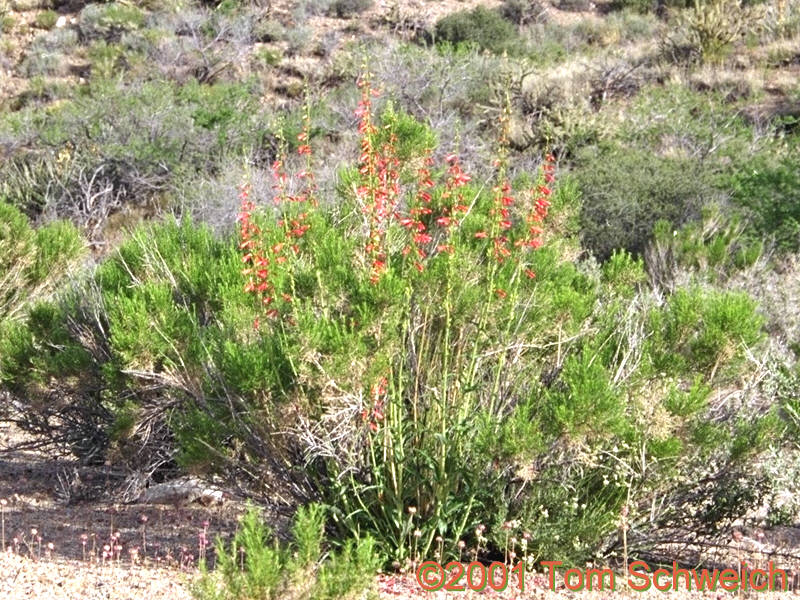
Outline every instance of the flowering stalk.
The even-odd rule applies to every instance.
[[[388,226],[388,221],[392,214],[398,191],[397,184],[397,160],[393,153],[392,140],[378,148],[378,129],[373,122],[372,109],[372,98],[377,96],[378,92],[371,87],[370,73],[365,73],[358,82],[358,86],[361,90],[361,95],[355,115],[359,118],[358,130],[360,135],[360,154],[358,162],[361,181],[356,188],[356,196],[368,220],[368,237],[365,246],[365,251],[370,271],[370,282],[376,284],[387,267],[386,230]]]
[[[424,222],[433,211],[430,205],[432,198],[430,190],[436,185],[431,177],[430,168],[433,163],[430,149],[426,149],[423,159],[423,165],[417,170],[416,191],[410,203],[410,207],[408,216],[397,214],[395,217],[401,226],[407,229],[409,233],[409,240],[403,250],[403,256],[411,255],[414,267],[421,273],[424,269],[424,261],[428,255],[426,247],[433,239],[427,232],[428,227]]]
[[[272,280],[271,261],[264,248],[261,228],[253,220],[254,203],[249,199],[250,191],[250,184],[243,184],[240,188],[240,210],[237,219],[239,223],[240,235],[239,249],[243,251],[242,262],[246,265],[241,271],[246,280],[244,288],[244,293],[253,293],[258,299],[260,304],[265,307],[269,306],[273,301],[274,285]],[[256,318],[253,325],[256,330],[260,328],[260,320]],[[268,309],[268,315],[272,316],[274,309]]]
[[[304,188],[302,194],[303,201],[307,203],[312,207],[318,207],[318,201],[316,195],[317,190],[315,177],[313,167],[312,153],[310,144],[311,130],[311,113],[310,92],[306,84],[303,118],[303,124],[302,131],[297,135],[298,140],[301,144],[298,149],[298,153],[305,157],[305,168],[297,174],[297,178],[304,180]]]

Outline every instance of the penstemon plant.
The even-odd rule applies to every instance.
[[[353,205],[346,242],[336,242],[337,252],[347,247],[353,254],[336,258],[351,268],[349,288],[328,281],[332,240],[331,209],[318,199],[313,176],[310,109],[307,101],[298,150],[305,163],[297,177],[305,183],[300,194],[290,195],[284,141],[273,169],[275,183],[274,218],[254,216],[255,207],[244,185],[239,218],[245,292],[255,294],[267,320],[285,335],[287,323],[298,328],[296,340],[282,339],[305,348],[306,365],[295,364],[295,379],[304,383],[297,392],[318,414],[296,430],[296,442],[304,444],[308,476],[331,507],[337,525],[355,537],[365,531],[375,535],[386,554],[401,562],[418,560],[448,540],[455,556],[458,541],[478,522],[481,505],[499,474],[491,472],[492,459],[476,450],[475,438],[497,426],[513,407],[520,386],[519,341],[531,333],[530,302],[536,286],[531,251],[539,247],[554,177],[554,158],[548,154],[535,181],[516,191],[509,177],[509,107],[504,108],[489,194],[464,169],[456,152],[448,153],[437,166],[432,145],[419,146],[413,155],[401,157],[396,122],[376,118],[373,101],[380,96],[367,72],[359,79],[360,99],[357,107],[359,154],[344,196]],[[331,339],[345,339],[364,352],[353,351],[349,364],[332,377]],[[356,411],[325,401],[331,389],[351,400]],[[271,330],[257,320],[255,327],[267,336]],[[336,449],[323,440],[337,439]]]

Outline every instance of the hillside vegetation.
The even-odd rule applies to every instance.
[[[136,499],[149,484],[186,474],[218,478],[295,518],[290,542],[277,544],[252,511],[231,545],[216,547],[217,570],[196,589],[203,597],[276,597],[290,580],[300,596],[339,598],[366,585],[373,570],[462,557],[618,565],[630,558],[698,561],[741,528],[797,526],[800,416],[800,126],[800,4],[795,0],[643,0],[374,3],[369,0],[104,2],[0,0],[0,417],[37,436],[51,453],[71,454],[85,464],[113,466],[120,500]],[[312,593],[301,584],[312,570],[319,584]]]

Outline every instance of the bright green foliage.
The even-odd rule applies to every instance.
[[[293,543],[287,546],[281,545],[264,523],[258,510],[252,506],[242,519],[240,527],[229,546],[218,538],[216,546],[216,570],[210,574],[201,564],[202,577],[194,586],[194,595],[201,600],[276,599],[290,597],[300,600],[334,600],[361,592],[370,585],[378,565],[371,538],[350,540],[340,552],[322,555],[324,512],[320,505],[312,504],[299,509],[295,517],[292,530]]]
[[[585,435],[612,435],[621,431],[624,404],[618,390],[614,389],[608,372],[589,350],[585,349],[580,356],[571,356],[566,361],[560,376],[562,385],[546,394],[543,409],[550,413],[547,421],[556,427],[554,433],[558,434],[565,430],[573,436],[577,433]]]
[[[641,258],[637,258],[624,250],[619,251],[614,251],[607,261],[602,265],[604,281],[611,286],[614,291],[624,296],[630,296],[640,287],[644,285],[647,279],[644,267],[644,263]]]
[[[684,391],[676,387],[672,387],[664,403],[666,409],[674,415],[683,417],[695,414],[706,408],[709,397],[712,391],[712,388],[703,383],[702,377],[697,376],[688,390]]]
[[[712,377],[722,365],[741,362],[744,358],[746,349],[759,341],[762,336],[763,317],[757,313],[755,302],[746,294],[731,292],[705,291],[699,288],[677,290],[669,299],[664,311],[655,311],[652,316],[653,336],[650,342],[653,349],[654,368],[670,372],[697,371]]]
[[[726,460],[744,433],[707,426],[705,386],[740,371],[745,352],[761,340],[761,323],[752,300],[742,294],[679,289],[660,307],[648,289],[642,260],[617,251],[601,269],[576,263],[574,238],[578,190],[570,183],[550,194],[556,238],[515,260],[497,262],[483,233],[492,229],[493,189],[470,181],[458,189],[471,207],[461,226],[446,231],[433,228],[454,250],[432,253],[421,272],[404,250],[405,230],[394,220],[386,225],[386,270],[373,282],[364,256],[365,214],[354,193],[362,176],[352,167],[341,172],[337,197],[318,206],[304,222],[310,226],[283,263],[269,263],[279,318],[269,317],[245,288],[240,238],[183,220],[140,227],[75,290],[32,311],[25,322],[0,334],[2,377],[17,402],[35,417],[56,380],[62,399],[47,410],[83,411],[88,430],[72,436],[72,450],[83,457],[113,454],[120,463],[134,465],[155,448],[139,432],[142,418],[160,425],[157,450],[184,467],[238,475],[267,496],[271,481],[293,491],[299,500],[316,496],[327,504],[342,552],[317,575],[318,593],[336,597],[348,586],[350,563],[369,573],[372,558],[406,560],[431,556],[441,535],[446,557],[459,554],[455,545],[481,523],[488,524],[491,548],[503,547],[502,521],[520,521],[513,535],[531,532],[531,552],[545,558],[584,562],[616,528],[621,505],[630,497],[648,505],[661,494],[683,489],[675,484],[714,456]],[[286,549],[272,543],[252,516],[217,566],[230,595],[272,597],[290,567]],[[411,179],[434,137],[426,128],[398,110],[386,112],[377,138],[397,143],[401,172]],[[266,249],[285,241],[285,228],[273,211],[253,212]],[[296,552],[305,565],[319,552],[315,526],[296,530]],[[440,183],[431,187],[430,210],[439,211],[448,200]],[[536,184],[531,176],[516,179],[515,191]],[[248,566],[242,571],[238,547],[247,547]],[[313,510],[301,518],[317,524]]]
[[[30,302],[50,292],[57,277],[80,257],[83,249],[83,243],[77,230],[67,222],[57,221],[35,230],[31,228],[26,216],[12,206],[0,201],[0,325],[7,319],[19,318]]]
[[[45,10],[37,15],[35,21],[36,25],[42,29],[48,30],[52,29],[55,25],[59,17],[58,13],[52,10]]]
[[[409,166],[409,171],[415,167],[419,168],[418,159],[437,146],[437,137],[434,131],[407,113],[397,110],[390,104],[381,116],[381,123],[384,129],[379,138],[379,143],[388,142],[387,133],[391,132],[396,138],[395,144],[397,156],[401,164]],[[405,175],[413,175],[412,171]]]

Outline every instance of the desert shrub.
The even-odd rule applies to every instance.
[[[547,6],[538,0],[504,0],[500,10],[503,17],[507,20],[519,26],[525,26],[532,23],[543,22],[547,19]]]
[[[9,116],[2,125],[13,140],[27,139],[30,143],[27,151],[14,154],[0,166],[0,196],[29,214],[46,214],[69,218],[87,230],[92,241],[100,241],[109,216],[131,209],[147,209],[195,172],[213,173],[218,161],[231,154],[237,155],[246,148],[258,150],[261,144],[267,144],[267,126],[262,120],[255,88],[249,84],[187,85],[179,88],[169,82],[157,81],[131,85],[99,78],[92,82],[90,89],[46,113],[29,108]],[[120,58],[119,46],[99,42],[91,51],[98,68],[114,68]]]
[[[11,205],[0,201],[0,323],[10,319],[22,318],[25,308],[32,302],[50,292],[55,281],[64,274],[64,270],[80,257],[83,245],[76,229],[66,222],[54,222],[37,230],[31,227],[26,216]]]
[[[657,34],[659,26],[659,22],[654,16],[646,14],[639,14],[633,11],[623,11],[609,14],[607,18],[607,26],[612,29],[618,31],[620,40],[632,41],[644,39],[652,39]]]
[[[613,252],[609,259],[604,262],[602,266],[604,281],[617,293],[627,296],[631,296],[636,292],[638,287],[642,286],[647,280],[643,259],[634,256],[623,250]]]
[[[140,9],[133,5],[114,2],[101,4],[89,4],[82,9],[78,16],[78,26],[82,38],[89,40],[102,38],[108,41],[118,41],[119,37],[125,32],[138,29],[145,25],[145,15]]]
[[[678,63],[692,60],[718,62],[722,61],[731,50],[735,42],[754,29],[759,19],[760,12],[758,8],[736,0],[714,0],[706,2],[695,0],[691,8],[681,13],[677,26],[666,34],[663,44],[666,54]]]
[[[713,92],[703,93],[691,90],[681,85],[667,85],[661,86],[645,85],[633,99],[624,121],[617,132],[617,136],[623,143],[631,144],[661,156],[686,157],[706,163],[706,167],[713,173],[732,173],[748,163],[756,150],[768,147],[768,138],[759,137],[740,112],[726,104],[724,95]],[[724,190],[730,184],[726,181],[718,181]]]
[[[201,564],[202,578],[193,586],[194,595],[201,600],[235,600],[241,598],[283,598],[290,594],[293,598],[313,600],[330,600],[347,597],[359,593],[372,585],[373,577],[378,565],[372,540],[368,537],[356,541],[352,540],[339,552],[322,555],[324,520],[324,510],[319,504],[312,504],[297,510],[292,528],[292,541],[288,544],[281,544],[265,524],[258,510],[250,506],[229,546],[218,538],[216,546],[216,570],[210,573]]]
[[[636,150],[608,149],[579,160],[576,175],[582,189],[581,229],[583,242],[586,248],[602,260],[609,257],[615,249],[624,249],[640,255],[652,237],[654,225],[660,220],[665,220],[676,228],[691,220],[699,218],[701,208],[714,197],[713,178],[706,167],[694,160],[671,157],[658,157]]]
[[[616,10],[630,10],[644,14],[655,10],[656,4],[654,0],[617,0],[611,4]]]
[[[327,10],[328,14],[340,18],[349,18],[362,13],[371,8],[373,4],[373,0],[333,0]]]
[[[529,554],[580,563],[613,550],[621,508],[628,502],[639,531],[650,531],[650,510],[656,499],[679,488],[701,506],[720,491],[714,486],[700,487],[688,476],[702,467],[712,481],[725,481],[746,440],[763,441],[763,432],[699,411],[701,388],[678,398],[698,377],[729,373],[760,336],[751,301],[740,295],[688,292],[666,298],[666,308],[646,293],[641,261],[619,252],[606,267],[574,260],[580,251],[571,240],[540,238],[545,212],[556,211],[552,232],[572,231],[561,210],[576,210],[577,186],[556,184],[552,156],[540,170],[510,179],[507,144],[498,142],[494,182],[473,182],[453,153],[440,162],[427,160],[436,137],[408,115],[388,109],[382,118],[372,113],[372,90],[362,83],[357,164],[337,170],[337,185],[317,188],[310,111],[303,116],[297,149],[302,178],[284,176],[291,159],[279,153],[274,183],[243,188],[238,232],[215,235],[207,226],[169,220],[136,229],[125,243],[56,300],[39,305],[0,337],[0,372],[14,420],[89,461],[109,461],[127,471],[126,496],[134,497],[151,476],[164,477],[179,467],[223,474],[248,487],[254,497],[284,497],[293,505],[315,497],[330,508],[330,526],[344,552],[319,579],[321,590],[340,595],[347,584],[347,556],[373,555],[402,564],[438,553],[440,558],[459,555],[461,539],[501,553],[508,537],[528,534]],[[264,531],[251,523],[253,570],[239,569],[238,550],[221,549],[220,572],[226,587],[267,595],[281,586],[287,552],[266,543]],[[692,433],[703,423],[725,431],[697,442]],[[375,541],[369,551],[346,545],[369,534]],[[658,366],[675,365],[666,382]],[[508,136],[508,108],[500,132]]]
[[[271,43],[279,41],[283,39],[285,34],[285,28],[279,21],[272,19],[259,19],[254,26],[253,37],[254,41],[264,43]]]
[[[748,232],[757,239],[767,238],[773,241],[779,250],[795,252],[800,248],[800,209],[796,200],[800,194],[800,176],[796,168],[796,158],[784,157],[777,161],[772,158],[757,160],[748,168],[743,168],[732,176],[733,200],[747,212],[745,221]]]
[[[559,0],[558,7],[560,10],[580,12],[583,12],[591,10],[592,6],[591,0]]]
[[[745,357],[744,349],[755,345],[762,338],[763,317],[758,314],[755,302],[745,293],[705,291],[698,288],[677,290],[670,298],[665,310],[653,312],[653,362],[656,369],[673,372],[700,371],[712,379],[722,364],[738,366]]]
[[[119,44],[110,44],[101,39],[93,42],[88,49],[88,55],[91,65],[91,76],[102,80],[109,79],[115,75],[123,64],[125,53],[124,48]]]
[[[608,125],[590,106],[590,94],[583,86],[567,78],[531,77],[523,84],[516,103],[519,107],[521,120],[525,125],[519,146],[548,147],[553,148],[567,160],[572,161],[579,149],[597,143],[606,136]]]
[[[457,12],[442,18],[436,23],[435,30],[436,40],[440,42],[448,42],[452,44],[470,44],[495,53],[519,54],[524,48],[518,33],[512,24],[501,16],[497,11],[491,10],[483,6],[478,6],[472,10]]]
[[[74,49],[78,42],[77,33],[70,29],[58,29],[39,35],[28,49],[21,67],[28,77],[34,77],[39,75],[52,76],[63,76],[67,74],[67,64],[66,55]]]
[[[431,125],[444,145],[450,143],[457,129],[461,126],[463,135],[475,129],[475,121],[479,106],[492,102],[492,84],[500,71],[501,58],[486,54],[475,48],[458,50],[449,45],[441,45],[435,49],[424,48],[416,44],[388,43],[380,46],[372,45],[364,49],[371,55],[370,64],[376,78],[387,92],[387,96],[396,100],[398,107],[413,114],[416,118]],[[356,77],[359,64],[353,57],[340,53],[336,56],[340,62],[338,69],[342,76]],[[475,135],[475,145],[481,146],[486,144],[479,136]],[[351,93],[343,98],[350,106],[353,100]],[[341,64],[347,58],[347,64]],[[454,125],[457,119],[459,126]]]
[[[52,10],[46,10],[36,15],[35,22],[37,26],[42,29],[49,30],[56,26],[55,25],[59,17],[58,13]]]
[[[677,230],[668,222],[659,220],[654,227],[653,240],[645,252],[648,272],[653,283],[666,289],[674,289],[674,284],[680,273],[692,272],[700,279],[718,282],[734,276],[741,270],[753,266],[764,253],[764,241],[745,234],[745,227],[739,215],[726,213],[721,207],[712,205],[704,208],[700,220],[688,224]]]
[[[643,14],[652,12],[656,12],[662,15],[668,10],[679,10],[688,8],[692,6],[692,0],[616,0],[612,3],[612,7],[617,10],[622,10],[629,9]]]

